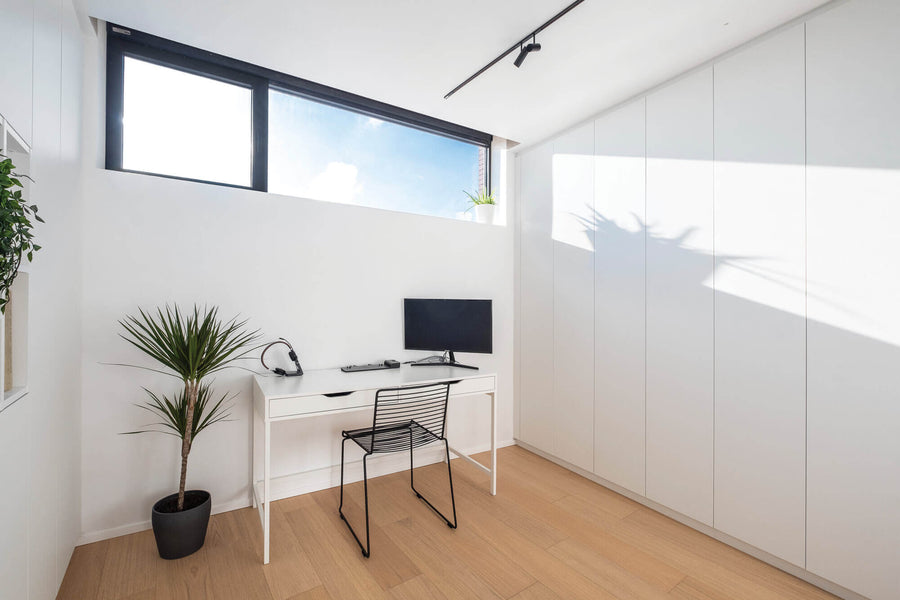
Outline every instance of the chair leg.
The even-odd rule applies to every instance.
[[[418,492],[412,484],[412,467],[411,470],[411,486],[417,497],[424,502],[445,521],[448,526],[453,529],[457,528],[457,518],[455,506],[455,499],[452,480],[452,474],[450,466],[449,445],[446,439],[442,440],[445,446],[445,452],[448,469],[448,474],[450,486],[452,508],[453,514],[453,520],[452,522],[442,513],[423,496]],[[412,466],[412,444],[410,449],[411,455],[411,468]]]
[[[449,442],[444,438],[445,453],[448,470],[448,478],[450,487],[453,516],[453,524],[447,523],[450,527],[455,529],[457,526],[457,516],[455,506],[455,496],[453,488],[452,475],[449,451]]]
[[[368,493],[367,484],[367,459],[369,456],[368,454],[363,457],[364,485],[365,520],[366,522],[366,547],[362,554],[368,559],[370,555],[370,536],[369,513]]]
[[[339,512],[340,518],[344,521],[360,548],[364,557],[369,558],[370,554],[369,519],[367,481],[367,460],[369,454],[364,455],[363,460],[365,509],[366,531],[366,543],[364,547],[362,543],[346,517],[342,512],[343,502],[344,461],[345,442],[350,438],[345,438],[342,444],[341,473],[341,483]]]
[[[409,433],[410,443],[410,483],[411,489],[415,492],[413,475],[414,471],[414,466],[413,455],[414,451],[413,442],[412,430],[410,429]],[[417,491],[416,493],[417,497],[420,497]]]
[[[346,443],[349,438],[345,438],[342,443],[341,461],[340,480],[340,496],[339,513],[343,519],[342,509],[343,505],[343,498],[344,476],[344,460]]]

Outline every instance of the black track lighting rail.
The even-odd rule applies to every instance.
[[[461,83],[445,95],[443,99],[447,99],[476,78],[507,56],[516,50],[521,50],[524,43],[530,40],[534,41],[535,36],[586,0],[576,0],[536,29],[524,37],[519,41]]]

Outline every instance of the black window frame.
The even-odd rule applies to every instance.
[[[268,108],[269,90],[283,91],[320,103],[482,147],[485,152],[485,190],[491,192],[491,151],[492,135],[483,132],[259,66],[162,38],[113,23],[107,23],[106,90],[106,169],[267,192],[268,188]],[[245,186],[152,172],[137,171],[123,168],[124,57],[130,57],[173,69],[252,89],[252,186]]]

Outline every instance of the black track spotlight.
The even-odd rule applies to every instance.
[[[515,58],[514,64],[517,68],[521,66],[525,59],[528,54],[532,52],[536,52],[541,50],[541,44],[535,42],[531,42],[524,46],[520,46],[520,52],[516,59]]]
[[[444,99],[448,99],[461,89],[471,82],[486,71],[511,54],[518,48],[519,53],[513,64],[518,68],[521,66],[529,53],[536,52],[541,50],[541,44],[536,42],[536,36],[576,7],[586,0],[574,0],[573,2],[540,26],[514,44],[446,94],[444,95]],[[531,42],[526,44],[530,38]]]

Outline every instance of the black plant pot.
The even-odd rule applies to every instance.
[[[204,545],[211,509],[211,497],[208,492],[200,490],[185,491],[184,511],[176,512],[178,494],[173,494],[160,500],[153,506],[151,522],[160,557],[164,559],[178,559],[189,555],[200,549]]]

